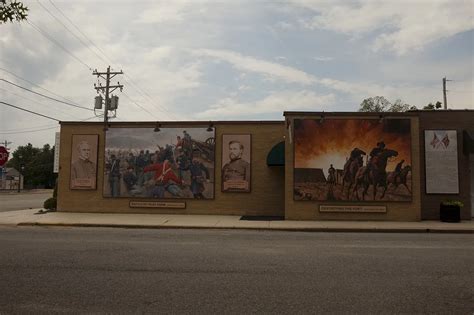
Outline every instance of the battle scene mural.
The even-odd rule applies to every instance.
[[[160,128],[109,128],[106,134],[103,194],[106,197],[163,198],[194,199],[214,199],[215,139],[215,131],[206,127],[198,128]]]
[[[294,119],[294,200],[341,201],[412,201],[411,136],[410,119],[329,119]]]

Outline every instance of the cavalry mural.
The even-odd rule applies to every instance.
[[[294,119],[294,200],[341,201],[408,201],[412,200],[411,182],[411,128],[409,119],[320,119]]]
[[[103,191],[104,197],[132,197],[157,198],[210,199],[214,198],[215,133],[205,128],[111,128],[107,130],[105,149],[105,169]]]

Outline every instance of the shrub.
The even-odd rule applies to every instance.
[[[460,201],[456,200],[446,200],[442,202],[443,205],[450,206],[459,206],[457,207],[461,208],[465,205]]]
[[[51,198],[49,198],[44,202],[43,207],[48,210],[56,210],[57,203],[57,199],[53,197]]]

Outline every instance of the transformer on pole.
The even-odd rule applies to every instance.
[[[94,88],[96,89],[97,93],[102,93],[104,96],[104,98],[100,95],[95,98],[94,111],[97,109],[102,109],[102,102],[104,105],[104,131],[108,129],[109,110],[114,113],[110,118],[116,117],[116,112],[118,105],[118,96],[109,97],[110,94],[118,88],[122,92],[123,86],[118,81],[116,85],[110,85],[110,80],[114,77],[119,74],[123,74],[123,71],[116,72],[110,71],[110,67],[109,65],[106,72],[99,72],[95,69],[92,74],[105,80],[105,87],[99,81],[98,84],[94,84]]]

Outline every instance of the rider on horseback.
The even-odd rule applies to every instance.
[[[370,157],[367,163],[367,166],[363,174],[364,176],[368,175],[369,171],[373,168],[374,163],[379,154],[385,149],[385,143],[382,141],[378,142],[377,141],[376,147],[372,149],[369,155]]]
[[[400,174],[402,169],[402,166],[405,161],[403,158],[396,166],[394,172],[394,177],[393,179],[395,184],[397,184],[397,180],[401,179],[400,178]]]

